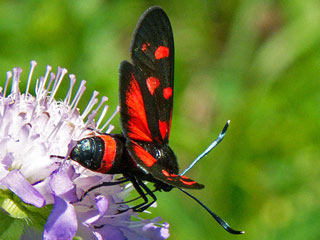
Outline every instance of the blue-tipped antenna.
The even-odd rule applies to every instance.
[[[226,132],[228,128],[230,121],[231,120],[228,120],[225,125],[223,129],[215,141],[212,142],[207,149],[196,158],[184,171],[180,174],[181,176],[186,174],[198,161],[204,157],[220,143],[223,139],[226,134]]]
[[[227,231],[232,234],[243,234],[246,232],[242,231],[235,230],[229,226],[229,224],[217,215],[207,207],[199,200],[195,197],[183,189],[178,187],[178,189],[190,197],[194,200],[208,212],[223,228]]]

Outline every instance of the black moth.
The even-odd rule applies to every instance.
[[[235,230],[198,200],[183,189],[201,189],[205,186],[183,176],[190,168],[213,149],[223,139],[229,124],[229,120],[218,137],[181,175],[179,171],[176,156],[168,145],[172,115],[174,80],[174,44],[171,24],[165,12],[157,5],[146,10],[140,19],[135,30],[131,46],[131,53],[132,63],[125,61],[121,62],[119,83],[120,117],[122,129],[122,134],[107,134],[101,133],[94,137],[85,138],[77,142],[76,146],[71,151],[69,158],[77,162],[90,170],[106,174],[122,174],[123,178],[116,182],[103,183],[88,190],[87,192],[102,186],[108,186],[131,181],[134,187],[144,201],[130,209],[139,212],[144,211],[156,201],[155,191],[169,191],[173,188],[177,188],[189,196],[206,209],[209,213],[224,229],[233,234],[241,234],[245,232]],[[144,181],[153,182],[155,188],[152,192],[144,183]],[[152,198],[152,202],[147,198],[148,194]]]

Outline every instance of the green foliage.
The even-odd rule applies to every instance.
[[[319,207],[320,161],[319,137],[320,123],[320,27],[320,2],[315,0],[245,1],[95,1],[0,1],[0,71],[2,75],[1,85],[3,85],[6,71],[15,66],[21,66],[24,70],[23,74],[26,79],[30,60],[35,59],[38,63],[36,74],[44,74],[45,64],[65,67],[79,79],[86,79],[88,90],[79,105],[83,110],[94,88],[109,97],[110,108],[114,109],[118,102],[118,66],[121,61],[129,58],[130,39],[138,18],[146,8],[152,5],[160,5],[165,9],[173,25],[176,51],[174,115],[170,143],[177,155],[182,169],[188,165],[216,136],[223,126],[226,120],[231,119],[231,124],[226,137],[219,147],[187,174],[207,186],[204,190],[191,192],[237,229],[245,230],[246,234],[238,239],[264,239],[268,240],[297,239],[318,239],[320,235]],[[175,190],[169,193],[158,193],[158,208],[152,211],[154,216],[160,215],[169,222],[172,239],[235,239],[220,228],[206,212],[180,192]],[[68,84],[66,80],[59,96],[64,97]],[[115,133],[120,131],[118,119],[113,122],[116,126]]]
[[[32,205],[24,203],[21,199],[14,194],[8,190],[0,191],[0,206],[3,211],[0,212],[0,239],[19,239],[23,232],[26,227],[31,228],[36,231],[42,232],[47,219],[52,209],[52,205],[48,205],[42,208],[38,208]]]
[[[22,234],[25,223],[23,220],[11,217],[2,212],[0,212],[0,238],[2,239],[6,239],[11,240],[20,239],[20,238]]]

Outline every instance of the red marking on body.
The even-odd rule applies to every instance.
[[[107,135],[99,135],[101,136],[97,136],[102,139],[104,143],[104,153],[100,168],[99,168],[95,171],[102,173],[108,173],[111,169],[113,165],[113,162],[115,158],[116,154],[116,142],[111,136]]]
[[[172,88],[170,87],[166,87],[168,88],[163,89],[163,95],[165,99],[169,99],[172,95]]]
[[[196,184],[196,182],[189,179],[189,181],[184,181],[183,179],[179,179],[180,181],[181,182],[186,185],[190,185],[188,186]]]
[[[126,93],[126,104],[128,111],[128,136],[132,139],[151,142],[152,140],[150,131],[148,125],[145,111],[144,104],[140,88],[136,79],[133,73],[131,74],[132,80],[130,81],[130,85]]]
[[[154,56],[155,54],[155,58],[158,60],[159,59],[165,58],[169,56],[169,48],[164,46],[159,46],[156,50]]]
[[[159,79],[155,77],[148,77],[146,81],[148,89],[152,96],[153,94],[156,88],[157,89],[159,87],[160,83]]]
[[[160,133],[162,137],[162,139],[165,139],[166,135],[168,131],[168,127],[166,122],[164,121],[159,120],[159,127]]]
[[[144,51],[148,50],[147,49],[150,45],[150,43],[144,43],[142,46],[141,50]]]
[[[140,146],[136,143],[134,143],[133,149],[138,158],[148,167],[150,167],[152,166],[157,162],[155,158]]]

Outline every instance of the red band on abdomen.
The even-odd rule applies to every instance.
[[[103,140],[104,144],[104,153],[100,168],[96,170],[98,172],[106,174],[112,169],[113,163],[115,159],[116,153],[116,149],[117,147],[115,139],[114,139],[109,135],[100,135],[99,137]]]

